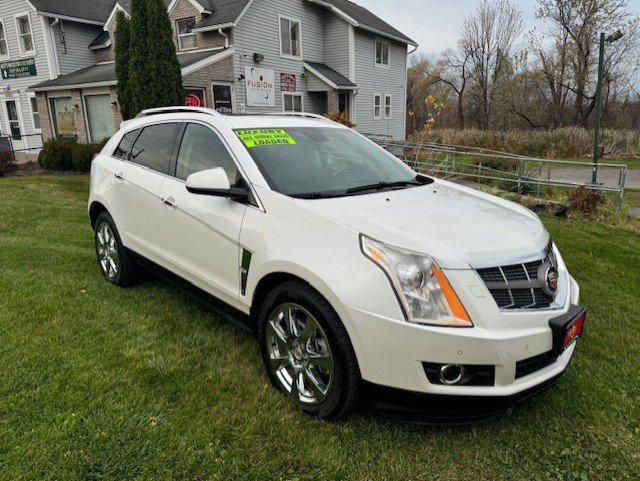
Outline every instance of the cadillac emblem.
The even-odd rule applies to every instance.
[[[539,266],[537,274],[538,279],[542,287],[542,290],[548,295],[554,298],[558,290],[558,283],[559,277],[557,269],[549,262],[545,262]]]

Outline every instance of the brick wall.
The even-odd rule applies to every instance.
[[[205,89],[205,101],[207,107],[213,107],[213,102],[211,85],[213,81],[234,82],[234,71],[233,60],[230,55],[229,57],[183,77],[183,86],[186,88],[192,87]]]
[[[43,140],[44,141],[51,139],[54,137],[53,129],[51,123],[46,93],[44,92],[37,92],[36,95],[37,106],[39,115]]]

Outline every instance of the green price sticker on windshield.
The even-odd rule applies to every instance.
[[[252,148],[271,145],[295,145],[296,141],[283,129],[253,129],[249,130],[242,130],[236,131],[237,135],[247,148]]]

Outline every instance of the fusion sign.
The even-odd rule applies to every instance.
[[[247,105],[255,107],[275,107],[275,89],[274,70],[247,66],[245,69],[245,78]]]

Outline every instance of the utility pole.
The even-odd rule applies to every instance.
[[[596,92],[596,101],[594,119],[594,150],[593,157],[592,180],[592,184],[597,184],[598,165],[599,155],[599,148],[602,101],[602,80],[604,68],[604,63],[605,43],[612,43],[622,38],[624,34],[619,30],[613,34],[607,37],[606,38],[604,32],[600,34],[599,49],[599,55],[598,72]]]

